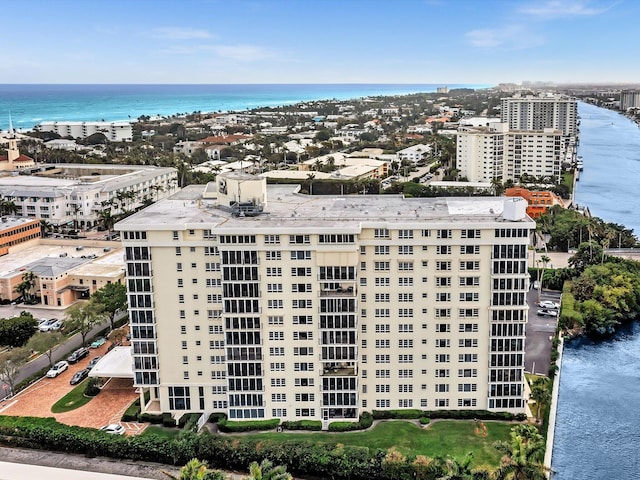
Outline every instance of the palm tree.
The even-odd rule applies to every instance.
[[[13,202],[15,201],[11,200],[0,199],[0,215],[11,215],[17,213],[18,209],[18,206]]]
[[[32,290],[36,283],[36,278],[35,272],[30,271],[23,273],[22,281],[16,285],[15,290],[18,293],[22,296],[26,303],[29,303],[33,298],[32,294]]]
[[[41,230],[44,237],[53,230],[53,226],[49,221],[45,219],[41,219],[40,222],[41,226]]]
[[[244,480],[291,480],[292,476],[286,472],[286,467],[282,466],[275,466],[267,459],[265,459],[259,464],[255,461],[250,464],[250,475]]]
[[[471,470],[471,466],[473,458],[473,453],[469,452],[462,461],[449,457],[445,460],[439,458],[439,462],[441,463],[444,474],[437,479],[439,480],[473,480],[476,478]]]
[[[111,209],[107,208],[102,210],[98,214],[98,218],[102,225],[105,230],[107,230],[109,240],[111,237],[111,230],[113,227],[115,220],[111,213]]]
[[[545,446],[544,439],[533,425],[518,425],[511,430],[511,442],[497,442],[494,446],[500,451],[504,453],[501,464],[495,475],[496,480],[546,480],[548,469],[542,464]]]
[[[208,470],[208,465],[205,461],[201,461],[195,458],[194,458],[181,468],[178,476],[177,477],[166,472],[164,472],[168,477],[177,480],[225,480],[225,475],[219,471]]]
[[[536,421],[540,423],[541,415],[551,400],[551,394],[549,391],[549,379],[545,377],[541,377],[535,380],[531,388],[531,393],[530,398],[536,402]]]

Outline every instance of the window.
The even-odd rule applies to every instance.
[[[176,265],[176,268],[178,272],[184,271],[183,270],[183,268],[182,263],[178,262]]]
[[[409,245],[400,245],[398,248],[398,254],[401,255],[413,255],[413,246]]]
[[[267,292],[272,293],[281,293],[282,291],[282,284],[280,283],[276,284],[268,283],[267,286]]]
[[[398,285],[402,287],[403,286],[413,286],[413,277],[399,277],[398,280]]]
[[[375,327],[375,332],[378,333],[389,333],[390,331],[390,324],[376,324]]]
[[[398,238],[401,239],[413,239],[413,230],[402,229],[398,231]]]
[[[295,250],[290,252],[290,256],[291,260],[310,260],[311,258],[311,251],[301,250]]]
[[[265,234],[264,239],[265,244],[280,244],[280,236],[278,235],[266,235]]]
[[[480,238],[481,234],[479,229],[465,229],[461,230],[461,238]]]
[[[480,246],[478,245],[464,245],[460,247],[460,254],[466,255],[467,254],[476,254],[476,255],[480,253]]]
[[[191,410],[190,397],[190,387],[168,387],[169,399],[169,408],[172,410]],[[185,375],[188,380],[188,372],[184,372]]]
[[[282,268],[280,267],[267,267],[267,270],[266,275],[269,276],[282,276]]]
[[[390,317],[390,309],[375,309],[375,317],[378,318],[386,318]]]
[[[413,324],[400,324],[399,323],[398,328],[399,333],[412,333],[413,331]]]
[[[451,277],[436,277],[436,286],[439,287],[450,287],[451,285]]]
[[[267,304],[268,308],[277,309],[282,309],[284,308],[283,301],[282,299],[269,299]]]
[[[374,248],[374,253],[377,255],[389,255],[390,251],[390,247],[387,245],[376,245]]]
[[[375,296],[375,301],[378,302],[390,302],[390,294],[388,293],[376,293]]]
[[[436,270],[439,271],[450,271],[451,269],[451,261],[437,261],[436,264]]]
[[[452,231],[449,229],[438,229],[437,232],[437,238],[439,239],[443,239],[452,238]]]
[[[398,266],[398,270],[401,271],[413,271],[413,262],[399,262]]]
[[[390,238],[389,230],[387,229],[375,229],[374,232],[374,238],[382,238],[386,239]]]
[[[281,260],[281,252],[279,251],[267,251],[266,254],[266,260]]]
[[[374,262],[374,269],[377,271],[389,271],[390,269],[390,262],[386,261],[387,262]]]
[[[451,253],[451,246],[449,245],[437,245],[436,248],[436,254],[441,255],[450,255]]]
[[[413,346],[413,339],[399,339],[398,343],[398,347],[401,348],[412,348]]]

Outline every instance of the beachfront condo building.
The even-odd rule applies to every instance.
[[[34,128],[35,130],[43,132],[53,132],[63,137],[70,137],[83,139],[95,134],[99,133],[103,134],[108,141],[115,142],[131,142],[133,138],[132,123],[127,121],[117,122],[106,122],[56,121],[44,121]]]
[[[529,130],[540,131],[548,129],[560,130],[565,138],[576,137],[578,132],[577,125],[578,119],[577,102],[575,98],[549,93],[541,93],[537,95],[523,95],[517,94],[511,97],[501,99],[501,121],[508,124],[509,128],[513,130]]]
[[[135,387],[139,387],[144,411],[157,413],[224,412],[231,419],[323,420],[325,428],[331,420],[357,420],[362,411],[401,409],[483,409],[519,413],[525,411],[524,344],[528,310],[526,295],[529,288],[527,261],[529,237],[536,224],[525,214],[527,202],[520,198],[407,198],[391,195],[312,196],[301,194],[297,185],[266,185],[266,179],[239,172],[228,172],[206,186],[193,185],[117,223],[125,250]]]
[[[563,156],[563,136],[561,131],[548,128],[541,130],[513,130],[505,123],[493,123],[480,127],[460,127],[457,132],[457,167],[461,176],[472,182],[490,182],[494,180],[519,182],[524,176],[537,178],[542,177],[560,179]]]
[[[629,109],[636,109],[640,108],[640,90],[635,89],[631,89],[627,90],[621,90],[620,95],[620,110],[625,111]]]

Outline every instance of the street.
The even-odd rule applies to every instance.
[[[23,310],[30,311],[35,318],[56,318],[60,319],[64,318],[64,311],[50,309],[26,307],[23,305],[6,305],[0,307],[0,318],[7,318],[18,315]],[[49,367],[49,358],[45,355],[40,355],[25,365],[21,370],[15,381],[16,384],[30,377],[45,368]],[[52,363],[64,359],[73,351],[81,346],[82,342],[82,338],[80,334],[76,333],[61,344],[53,351],[52,358]],[[109,326],[109,320],[92,328],[86,337],[87,341]],[[3,400],[10,394],[9,387],[6,382],[0,381],[0,400]],[[116,320],[119,320],[127,315],[127,310],[116,314]]]

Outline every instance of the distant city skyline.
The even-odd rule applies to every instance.
[[[639,83],[640,67],[628,52],[638,41],[636,21],[640,12],[640,2],[629,0],[392,0],[233,0],[156,0],[93,2],[74,0],[26,0],[22,2],[0,0],[3,13],[3,60],[0,64],[0,83],[444,83],[494,84],[502,82],[543,81],[559,83]]]

